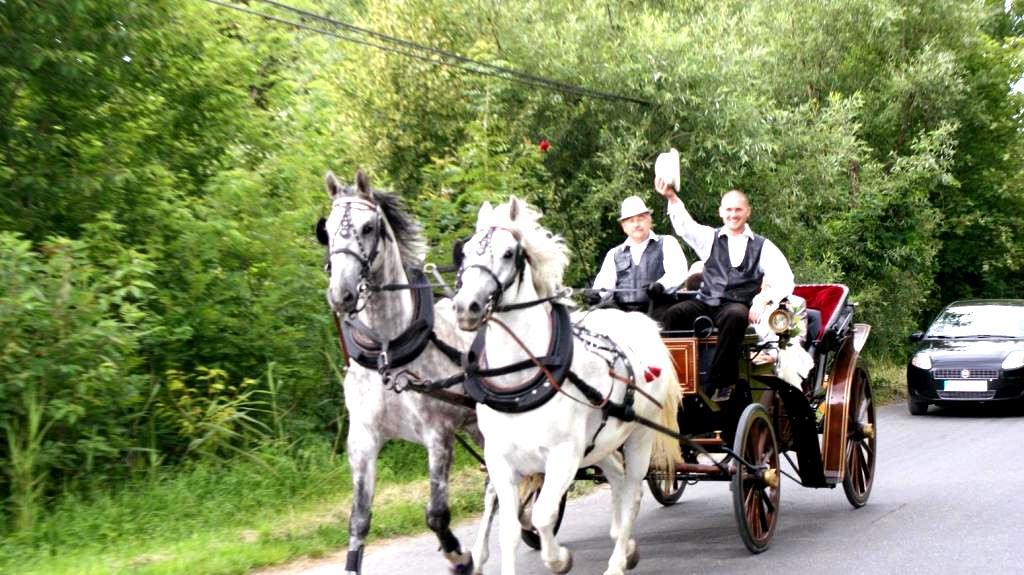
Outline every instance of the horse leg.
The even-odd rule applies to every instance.
[[[562,496],[566,493],[575,477],[581,453],[575,444],[567,443],[553,449],[549,455],[545,468],[544,483],[533,507],[532,522],[540,537],[541,545],[541,558],[553,573],[566,573],[572,568],[572,555],[568,549],[559,545],[554,534],[554,526],[557,521],[558,510]]]
[[[351,421],[347,442],[347,452],[351,470],[353,485],[352,504],[349,525],[349,543],[345,574],[359,575],[361,568],[364,545],[370,526],[372,501],[374,496],[377,458],[383,441],[379,434],[372,431],[372,427]]]
[[[489,552],[489,538],[497,503],[497,495],[489,476],[485,479],[484,502],[484,506],[472,552],[472,556],[474,567],[474,574],[478,574],[482,573],[483,567],[488,558]]]
[[[426,523],[438,538],[441,550],[449,564],[449,569],[452,574],[467,575],[472,571],[472,556],[462,552],[460,543],[450,529],[450,510],[448,504],[448,480],[453,457],[453,434],[449,432],[432,434],[427,442],[430,483],[430,497],[426,510]]]
[[[471,553],[475,574],[482,573],[483,566],[489,557],[489,542],[490,534],[497,507],[497,496],[489,475],[485,478],[484,501],[482,514]],[[483,436],[476,423],[465,426],[464,430],[479,447],[485,445]]]
[[[653,442],[653,431],[643,428],[637,428],[629,437],[623,446],[625,475],[621,486],[620,507],[619,511],[621,523],[615,546],[604,575],[623,575],[626,570],[635,567],[639,559],[635,541],[631,536],[642,493],[642,481],[649,468]]]
[[[621,505],[622,485],[624,481],[624,465],[622,456],[619,451],[615,451],[605,459],[596,464],[601,470],[611,489],[611,523],[609,533],[610,537],[613,541],[617,539],[621,523]]]
[[[516,553],[521,534],[521,527],[519,519],[518,479],[514,471],[502,457],[485,456],[489,479],[497,498],[497,507],[499,522],[499,540],[501,571],[502,575],[515,575],[516,569]]]

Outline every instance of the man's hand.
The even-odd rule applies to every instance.
[[[755,298],[751,305],[748,315],[749,324],[755,324],[760,322],[763,317],[765,317],[773,311],[775,307],[772,302],[764,299]]]
[[[582,290],[582,294],[585,300],[588,304],[592,306],[596,305],[601,302],[602,298],[601,290],[591,288],[587,288]]]
[[[665,297],[665,287],[658,282],[654,282],[645,287],[646,291],[649,298],[654,301],[659,301]]]
[[[654,183],[655,190],[661,195],[666,198],[670,203],[678,200],[678,197],[674,188],[661,177],[660,176],[656,176]]]

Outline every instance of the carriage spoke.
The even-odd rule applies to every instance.
[[[769,523],[769,519],[768,515],[769,511],[766,507],[770,506],[770,502],[763,490],[759,490],[759,493],[757,509],[759,521],[759,531],[761,534],[766,533]]]
[[[766,450],[766,446],[769,436],[760,426],[755,430],[756,436],[756,445],[754,453],[764,454]],[[760,461],[757,463],[761,463]]]

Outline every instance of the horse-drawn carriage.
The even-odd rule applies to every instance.
[[[354,485],[347,573],[360,573],[364,540],[368,532],[377,452],[385,439],[400,437],[424,443],[428,450],[432,483],[426,516],[453,573],[479,572],[486,560],[491,517],[499,501],[502,573],[515,573],[515,551],[525,519],[543,561],[555,573],[571,569],[572,554],[555,540],[567,489],[581,469],[597,469],[612,488],[611,537],[615,546],[605,574],[620,574],[637,564],[637,546],[631,535],[645,478],[656,498],[666,505],[678,500],[687,484],[699,480],[732,480],[736,512],[745,544],[754,552],[766,548],[778,519],[780,458],[795,450],[797,482],[809,487],[830,487],[842,483],[851,503],[863,506],[870,492],[874,468],[874,409],[866,372],[856,364],[869,327],[854,324],[845,286],[799,286],[799,292],[824,320],[810,343],[816,367],[801,389],[743,363],[744,383],[729,403],[710,404],[699,388],[714,337],[714,333],[661,333],[657,323],[642,314],[608,309],[569,313],[561,279],[569,257],[563,242],[538,224],[539,214],[514,198],[496,208],[482,206],[474,236],[465,245],[454,298],[435,302],[417,262],[422,262],[422,237],[395,197],[372,190],[361,173],[353,187],[341,186],[330,173],[326,179],[333,212],[316,227],[319,240],[327,246],[328,299],[336,318],[343,315],[349,368],[344,384],[350,419],[348,450]],[[446,487],[456,431],[462,427],[483,441],[489,479],[484,516],[471,554],[466,552],[450,530]],[[531,513],[521,514],[524,478],[537,477],[539,489],[527,490]]]
[[[799,388],[775,376],[770,367],[757,365],[748,359],[765,347],[752,332],[748,332],[740,362],[741,380],[734,399],[717,405],[700,392],[716,342],[714,332],[663,332],[664,343],[670,349],[683,393],[679,419],[684,461],[673,470],[651,470],[647,477],[648,485],[657,502],[668,506],[678,501],[687,485],[701,481],[730,481],[735,514],[743,542],[752,553],[767,549],[779,516],[781,478],[784,473],[804,487],[831,488],[840,484],[853,507],[863,507],[871,492],[875,463],[875,410],[867,371],[857,361],[871,327],[853,323],[853,306],[846,286],[838,284],[798,285],[794,293],[805,300],[811,318],[811,330],[804,345],[815,361],[810,373]],[[774,323],[776,330],[785,334],[796,317],[782,313]],[[781,459],[787,459],[796,476],[785,472]],[[785,337],[771,345],[786,346]],[[796,462],[788,453],[795,452]]]

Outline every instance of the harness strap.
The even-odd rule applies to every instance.
[[[553,301],[565,297],[570,297],[572,294],[572,288],[565,288],[550,296],[513,304],[496,306],[493,308],[495,312],[505,312],[523,309],[544,303]]]
[[[442,340],[437,335],[435,331],[431,330],[429,337],[431,342],[447,357],[454,363],[457,365],[461,365],[461,359],[462,353],[456,348],[448,344]]]
[[[473,376],[490,377],[505,375],[526,369],[532,367],[536,367],[540,364],[549,369],[561,367],[564,365],[561,357],[550,355],[546,355],[521,361],[497,368],[485,369],[480,369],[478,362],[472,360],[466,366],[466,373]]]

